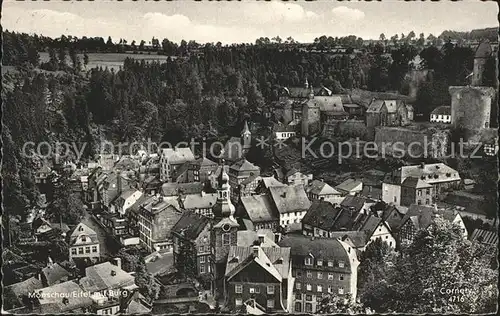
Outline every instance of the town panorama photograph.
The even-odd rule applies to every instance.
[[[399,314],[497,314],[498,305],[498,77],[499,7],[495,1],[263,1],[28,1],[4,0],[2,4],[2,219],[2,314],[176,315],[181,314]]]

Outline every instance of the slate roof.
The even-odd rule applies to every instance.
[[[318,180],[313,180],[306,188],[306,192],[318,195],[341,195],[341,193],[335,189],[325,182]]]
[[[277,219],[273,202],[270,196],[266,195],[253,195],[241,197],[241,202],[248,216],[253,223],[256,223],[272,221]]]
[[[190,182],[188,183],[164,183],[161,188],[163,197],[164,196],[177,196],[182,193],[183,194],[198,194],[202,192],[204,187],[204,184],[200,182]]]
[[[149,212],[154,214],[159,213],[165,210],[170,206],[171,206],[176,210],[180,210],[180,205],[179,207],[178,199],[175,197],[161,197],[151,196],[146,202],[141,205],[141,209],[143,209]]]
[[[478,46],[475,53],[475,57],[473,58],[486,58],[490,57],[492,53],[492,49],[491,44],[487,41],[482,41]]]
[[[396,113],[398,108],[398,106],[401,101],[397,100],[384,100],[384,103],[388,111],[388,113]]]
[[[183,195],[182,198],[182,206],[186,209],[203,209],[210,208],[214,206],[217,200],[217,193],[204,193],[202,194],[191,194]]]
[[[84,235],[90,238],[90,243],[95,243],[99,242],[98,239],[97,233],[92,229],[90,227],[83,223],[79,223],[75,228],[70,236],[70,245],[72,245],[80,235]]]
[[[191,162],[192,165],[196,165],[201,167],[212,166],[216,167],[218,164],[215,162],[205,157],[202,157],[195,160],[196,161]]]
[[[247,247],[231,246],[228,256],[225,276],[229,279],[235,275],[251,262],[255,262],[281,282],[284,279],[288,278],[288,276],[290,265],[290,247],[258,247],[258,256],[253,255],[253,247]]]
[[[241,230],[237,232],[237,246],[244,247],[251,247],[254,243],[254,242],[259,240],[259,236],[264,236],[264,242],[259,245],[262,247],[279,247],[274,241],[274,233],[270,230],[261,230],[257,231],[249,230]]]
[[[80,280],[80,284],[83,289],[91,293],[100,291],[106,289],[114,289],[128,287],[133,287],[135,284],[135,279],[133,275],[108,262],[103,263],[88,267],[85,270],[85,276]]]
[[[386,225],[390,232],[390,227],[380,218],[373,215],[371,215],[367,217],[367,218],[363,223],[358,230],[361,231],[365,232],[367,236],[367,238],[370,238],[374,233],[377,228],[381,224]]]
[[[313,201],[313,202],[306,214],[301,221],[303,225],[309,225],[328,231],[332,231],[337,218],[343,210],[338,207],[334,207],[331,203],[324,201],[318,200],[320,201]]]
[[[379,113],[381,110],[384,104],[384,101],[382,100],[373,100],[370,104],[366,112],[369,113]]]
[[[238,171],[260,171],[260,168],[257,166],[253,164],[244,158],[237,161],[233,164],[230,166],[230,170]]]
[[[335,185],[335,189],[340,190],[347,192],[350,192],[362,183],[362,181],[354,179],[348,179],[336,186]]]
[[[146,314],[150,314],[151,313],[151,309],[148,308],[139,302],[135,300],[132,300],[129,305],[127,310],[127,314],[132,315]]]
[[[21,303],[20,296],[27,295],[38,289],[41,289],[43,286],[42,282],[38,279],[34,277],[25,280],[8,286],[4,286],[4,295],[3,293],[4,300],[7,295],[5,294],[9,292],[13,293],[12,298],[16,297],[16,302],[8,302],[13,306],[11,307],[16,307],[23,304]]]
[[[403,182],[401,185],[401,186],[418,189],[429,188],[430,188],[433,186],[428,183],[424,181],[419,178],[413,177],[407,177]]]
[[[284,186],[286,185],[282,183],[275,178],[273,177],[261,177],[261,183],[263,183],[265,188],[268,188],[272,186]]]
[[[303,211],[309,209],[311,203],[307,197],[306,193],[303,186],[300,185],[296,186],[270,187],[269,190],[273,201],[276,208],[280,214],[288,213],[296,211]]]
[[[57,284],[37,290],[38,293],[59,293],[54,295],[46,294],[41,294],[39,301],[41,305],[41,311],[45,312],[60,313],[74,310],[80,308],[91,306],[93,302],[89,296],[83,295],[85,290],[83,290],[75,281],[69,281]],[[73,293],[73,292],[81,294],[80,295],[67,295],[69,293]],[[67,298],[62,298],[65,297],[64,294],[66,294]]]
[[[54,263],[42,269],[42,274],[44,275],[45,279],[47,282],[48,286],[50,286],[56,283],[66,277],[70,277],[70,273],[65,269],[58,263]]]
[[[346,238],[348,238],[350,242],[349,243],[352,247],[356,248],[360,248],[365,247],[368,241],[366,232],[361,231],[339,231],[335,232],[330,232],[330,238],[341,239],[339,240],[345,241],[347,242]]]
[[[355,196],[351,196],[347,195],[341,203],[340,205],[345,208],[351,208],[351,207],[357,212],[359,212],[363,207],[366,200],[364,197]]]
[[[182,164],[186,162],[187,161],[191,161],[195,160],[194,154],[192,152],[190,148],[187,148],[181,147],[179,148],[163,148],[162,151],[162,155],[165,156],[170,164]]]
[[[450,221],[450,222],[454,220],[459,213],[449,210],[437,209],[433,206],[419,205],[414,204],[409,207],[408,211],[401,222],[401,225],[404,225],[408,220],[412,221],[416,229],[427,229],[433,222],[436,216],[440,216],[446,220]]]
[[[443,163],[434,163],[432,164],[424,164],[422,169],[422,165],[403,166],[395,170],[394,174],[404,181],[405,178],[410,177],[415,177],[424,180],[430,184],[437,182],[460,181],[460,176],[457,171]]]
[[[336,96],[335,95],[331,96],[315,96],[313,100],[315,103],[319,105],[321,111],[346,112],[344,110],[344,109],[342,101],[340,96]]]
[[[193,212],[187,211],[182,214],[182,215],[178,222],[174,225],[171,231],[184,237],[189,240],[195,240],[198,236],[209,223],[210,219],[204,216],[197,214]]]
[[[344,268],[339,268],[337,264],[336,269],[346,273],[351,273],[351,264],[348,253],[339,240],[327,238],[313,238],[301,235],[285,235],[279,243],[278,243],[280,247],[291,247],[290,253],[293,261],[293,257],[300,257],[302,258],[311,255],[317,260],[317,259],[343,261],[344,263]]]
[[[437,115],[451,115],[451,106],[438,106],[431,112],[431,116],[432,114]]]
[[[491,231],[479,229],[475,229],[472,234],[470,240],[473,241],[492,246],[497,246],[498,244],[498,233],[494,231]]]

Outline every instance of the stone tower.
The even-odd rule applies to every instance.
[[[320,107],[314,100],[314,92],[312,86],[310,89],[309,100],[303,104],[302,113],[302,135],[306,136],[320,132]]]
[[[472,80],[471,86],[484,86],[484,80],[483,76],[485,68],[487,61],[492,54],[492,47],[488,41],[482,41],[479,45],[476,51],[474,59],[474,64]]]
[[[489,128],[490,124],[490,121],[492,101],[495,95],[495,90],[490,87],[466,86],[450,86],[449,90],[451,97],[451,123],[456,128],[463,128],[469,132],[478,131],[484,128]]]
[[[244,152],[247,152],[251,147],[251,133],[248,126],[247,121],[245,121],[243,131],[242,129],[241,135],[242,147]]]
[[[231,246],[236,246],[237,242],[237,233],[239,225],[234,217],[235,208],[230,199],[230,192],[229,177],[222,163],[221,173],[218,178],[217,197],[216,203],[212,209],[215,219],[215,223],[212,228],[211,232],[214,252],[214,257],[216,264],[224,263],[227,258],[227,255]]]

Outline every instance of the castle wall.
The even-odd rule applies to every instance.
[[[451,95],[451,109],[452,125],[456,128],[463,128],[467,130],[478,130],[484,128],[488,128],[490,123],[491,104],[495,93],[494,89],[490,87],[471,87],[473,86],[459,87],[449,87],[449,91]]]

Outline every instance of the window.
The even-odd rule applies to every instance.
[[[90,247],[86,246],[88,247],[85,247],[85,253],[88,254],[90,253]]]
[[[82,236],[81,238],[82,242],[86,242],[86,236]]]
[[[423,195],[422,194],[421,190],[417,190],[417,195],[419,196]]]
[[[305,306],[305,312],[312,312],[312,304],[310,303],[306,303]]]
[[[425,202],[426,205],[429,205],[430,203],[429,199],[426,199]]]
[[[306,290],[308,291],[312,291],[312,285],[311,284],[307,284],[306,286]]]
[[[306,301],[312,301],[312,295],[311,294],[307,294],[306,297]]]
[[[342,281],[344,280],[344,275],[342,274],[340,275],[339,276],[339,280]]]
[[[200,263],[205,263],[205,256],[200,256]]]
[[[333,273],[328,273],[328,280],[333,280],[334,276]]]
[[[317,264],[318,266],[322,266],[323,265],[323,261],[321,260],[317,260]]]
[[[202,245],[200,246],[199,247],[199,252],[204,252],[205,251],[205,247]]]
[[[319,279],[323,279],[323,273],[322,272],[318,272],[317,274],[317,278]]]
[[[330,293],[333,293],[333,287],[330,285],[329,285],[327,290],[329,294]]]
[[[328,267],[333,267],[334,265],[333,261],[328,261]]]
[[[200,273],[205,273],[205,267],[206,266],[202,265],[200,267]]]
[[[428,195],[432,194],[430,192],[430,189],[426,189],[426,194]]]
[[[322,285],[317,285],[317,292],[322,292],[322,290],[323,292]]]
[[[242,304],[242,299],[240,298],[236,298],[235,301],[235,305],[237,306],[241,306]]]
[[[249,293],[253,294],[256,293],[255,288],[251,287],[249,290]]]
[[[307,278],[312,278],[312,272],[311,271],[307,271],[306,274],[307,274]]]
[[[296,302],[295,305],[295,312],[301,312],[302,310],[301,304],[300,302]]]
[[[78,250],[78,254],[83,254],[84,250],[83,252],[83,247],[79,247]]]
[[[301,300],[302,298],[302,294],[300,293],[295,293],[295,299],[297,300]]]
[[[268,299],[267,302],[267,308],[274,308],[274,300],[272,299]]]
[[[74,255],[78,254],[77,253],[77,252],[76,248],[72,248],[71,250],[71,254]]]
[[[267,286],[267,294],[274,294],[274,285],[270,285],[272,286]]]
[[[243,289],[242,285],[237,284],[236,286],[235,284],[235,293],[240,294],[242,293]]]
[[[298,282],[296,284],[296,289],[300,290],[301,288],[301,284],[302,283]]]
[[[92,246],[92,251],[93,253],[97,252],[97,246]]]
[[[343,261],[339,261],[338,266],[339,264],[339,268],[344,268],[344,262]]]
[[[222,235],[223,245],[230,245],[230,234],[224,234]]]
[[[344,293],[344,288],[340,287],[338,290],[338,294],[343,295]]]
[[[312,265],[313,263],[313,261],[311,257],[306,257],[305,260],[305,265]]]
[[[302,272],[303,271],[299,270],[297,272],[297,277],[301,277],[302,276]]]

